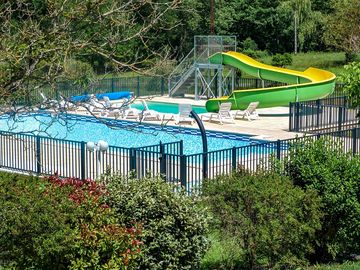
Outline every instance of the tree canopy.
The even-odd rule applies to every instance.
[[[341,50],[345,51],[348,55],[354,53],[360,52],[360,2],[357,0],[339,0],[334,2],[334,13],[328,16],[328,24],[327,30],[325,34],[325,39],[327,44]]]
[[[210,1],[197,0],[22,0],[5,0],[0,3],[0,94],[3,102],[16,93],[26,94],[30,86],[31,90],[44,86],[51,87],[58,81],[67,78],[76,78],[79,82],[91,79],[94,73],[101,73],[105,70],[119,71],[128,70],[156,69],[156,65],[165,66],[167,59],[180,59],[189,52],[193,44],[193,35],[207,35],[210,31]],[[300,51],[314,51],[334,49],[351,53],[359,51],[360,37],[360,2],[356,0],[231,0],[225,1],[215,0],[215,33],[221,35],[236,35],[240,46],[246,39],[252,40],[254,47],[272,54],[294,51],[295,22],[297,22],[297,37]]]
[[[1,26],[0,35],[0,63],[1,67],[0,88],[0,95],[4,101],[14,93],[22,93],[28,89],[29,83],[33,89],[45,84],[52,85],[63,76],[66,65],[69,61],[80,61],[87,62],[94,66],[94,61],[111,63],[117,70],[126,69],[137,70],[151,62],[157,62],[168,55],[169,49],[166,45],[160,46],[154,46],[158,41],[158,29],[171,29],[177,25],[177,19],[169,20],[169,15],[180,8],[181,1],[177,0],[143,1],[133,0],[129,1],[97,0],[4,0],[0,5],[0,22]]]

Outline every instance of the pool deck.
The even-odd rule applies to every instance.
[[[289,119],[288,115],[289,111],[289,107],[275,107],[271,108],[257,109],[260,116],[257,120],[249,121],[246,119],[236,119],[234,123],[225,123],[222,125],[215,121],[213,122],[203,121],[206,130],[210,130],[243,134],[251,135],[260,139],[271,140],[295,138],[297,135],[302,136],[302,133],[288,132],[289,123]],[[205,106],[206,100],[197,100],[185,98],[171,98],[162,96],[164,97],[143,98],[143,99],[159,102],[182,104],[188,104],[200,106]],[[143,123],[164,124],[164,121],[148,120]],[[166,121],[166,125],[173,126],[177,126],[173,120]],[[180,124],[184,127],[188,127],[197,128],[196,123],[192,125],[188,124]],[[136,121],[129,119],[125,119],[129,121]],[[84,114],[84,112],[79,112],[80,114]],[[136,100],[142,99],[140,98]]]

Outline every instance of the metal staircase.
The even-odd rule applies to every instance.
[[[213,64],[209,62],[209,56],[213,55],[214,53],[226,50],[236,50],[236,37],[232,36],[194,36],[194,48],[185,56],[177,67],[171,73],[168,78],[169,97],[182,96],[188,93],[192,93],[195,97],[197,99],[203,96],[210,97],[221,95],[223,86],[222,78],[223,66],[218,64]]]
[[[195,52],[194,47],[183,59],[180,63],[173,71],[169,76],[168,81],[169,96],[171,97],[183,95],[190,86],[193,86],[195,78],[191,75],[194,75],[195,68],[194,63],[195,63],[194,52]]]

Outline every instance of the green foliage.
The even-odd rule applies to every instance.
[[[0,203],[1,207],[0,218],[0,261],[7,263],[11,263],[16,262],[17,267],[24,269],[30,268],[32,266],[36,269],[53,269],[58,266],[67,264],[65,259],[61,254],[67,254],[71,250],[77,234],[72,225],[75,221],[78,214],[78,208],[68,199],[66,190],[60,190],[37,178],[23,176],[11,174],[1,173],[0,176],[1,187],[0,192]]]
[[[120,216],[124,218],[127,225],[131,226],[134,222],[142,224],[142,242],[143,240],[142,256],[137,259],[139,269],[196,269],[201,259],[207,248],[207,240],[205,236],[207,232],[207,216],[204,210],[199,207],[195,199],[178,190],[174,191],[174,187],[165,182],[161,179],[143,179],[139,180],[125,179],[119,176],[110,176],[108,189],[109,191],[109,204]]]
[[[305,261],[307,255],[313,251],[313,245],[315,231],[320,228],[320,219],[322,215],[320,211],[320,201],[315,192],[311,191],[305,192],[300,188],[294,186],[288,178],[272,173],[261,172],[254,174],[244,171],[240,171],[228,176],[222,176],[213,181],[209,181],[205,185],[204,193],[206,197],[206,201],[214,216],[215,226],[227,237],[232,237],[236,242],[238,251],[242,254],[242,263],[232,268],[256,269],[260,267],[274,268],[282,266],[293,266]],[[230,265],[226,264],[223,269],[229,269]]]
[[[260,59],[268,56],[268,53],[266,51],[262,51],[258,50],[256,51],[249,49],[245,50],[243,50],[242,53],[248,56],[256,59]]]
[[[360,262],[344,262],[346,263],[338,264],[340,263],[336,263],[325,265],[318,265],[305,268],[304,270],[356,270],[360,269]]]
[[[95,75],[92,66],[88,63],[77,60],[71,59],[72,60],[67,60],[64,65],[64,70],[63,75],[65,80],[69,80],[72,81],[77,84],[83,85],[83,86],[88,84],[94,79]]]
[[[244,253],[243,249],[239,248],[238,240],[231,235],[226,235],[217,229],[213,229],[210,235],[210,240],[211,246],[203,258],[201,264],[201,269],[205,270],[212,269],[237,269],[239,265],[243,265],[243,261]]]
[[[322,222],[322,228],[317,234],[317,240],[319,245],[314,258],[317,260],[326,260],[338,257],[346,256],[352,253],[359,254],[360,250],[360,183],[359,179],[360,171],[360,157],[344,153],[345,152],[330,139],[322,138],[314,142],[310,140],[298,145],[294,145],[290,152],[288,161],[285,164],[285,168],[293,182],[307,191],[316,190],[321,198],[323,205],[322,209],[325,215]]]
[[[286,54],[275,54],[272,58],[272,60],[271,64],[275,66],[282,67],[288,66],[292,64],[292,55],[288,53],[284,53]]]
[[[352,52],[345,52],[345,61],[346,63],[350,63],[355,61],[357,56],[356,53]]]
[[[354,107],[359,109],[360,107],[360,62],[354,62],[352,63],[344,66],[345,71],[340,78],[340,79],[344,84],[344,90],[348,95],[352,101],[352,103]],[[360,117],[360,111],[357,116]]]
[[[256,42],[249,37],[247,38],[242,42],[242,46],[243,50],[249,50],[256,51],[258,50],[258,46],[257,46]]]
[[[302,71],[306,70],[309,67],[314,67],[324,69],[330,71],[339,76],[344,72],[344,61],[345,53],[341,52],[309,52],[303,53],[292,54],[293,61],[292,65],[291,65],[286,68]],[[260,58],[261,62],[271,65],[272,56],[266,56],[268,57]],[[359,59],[360,55],[357,53],[357,59]]]
[[[324,40],[328,45],[341,50],[345,51],[347,56],[360,51],[360,44],[359,40],[360,32],[360,24],[359,20],[360,14],[360,2],[357,0],[333,0],[332,3],[334,8],[334,12],[328,16],[328,21],[326,29],[324,36]],[[346,61],[351,61],[352,59],[347,57]]]
[[[103,189],[91,181],[82,181],[75,179],[69,179],[61,180],[56,177],[52,177],[48,180],[14,174],[0,173],[1,188],[0,193],[0,259],[2,266],[14,266],[18,269],[112,269],[132,269],[135,258],[139,251],[140,243],[137,239],[138,231],[134,228],[127,228],[117,223],[113,212],[102,201]]]

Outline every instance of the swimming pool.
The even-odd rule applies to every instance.
[[[164,113],[171,113],[176,114],[179,112],[178,107],[179,105],[175,103],[167,103],[161,102],[147,101],[147,102],[149,109]],[[206,113],[207,111],[205,107],[199,106],[195,106],[193,105],[192,107],[195,112],[199,114],[202,113]],[[131,105],[131,106],[138,109],[143,110],[143,105],[140,103],[135,103]]]
[[[93,117],[67,114],[55,116],[43,113],[34,115],[18,116],[16,121],[4,115],[0,117],[0,130],[5,131],[28,133],[49,137],[78,141],[91,141],[106,140],[111,146],[132,147],[136,147],[159,144],[160,141],[164,143],[183,140],[184,148],[184,154],[193,154],[202,152],[202,143],[200,133],[198,129],[193,129],[177,127],[145,124],[121,120],[105,119],[103,120],[106,124]],[[209,152],[210,151],[261,143],[265,141],[252,139],[248,136],[239,134],[216,132],[211,131],[207,132]]]

